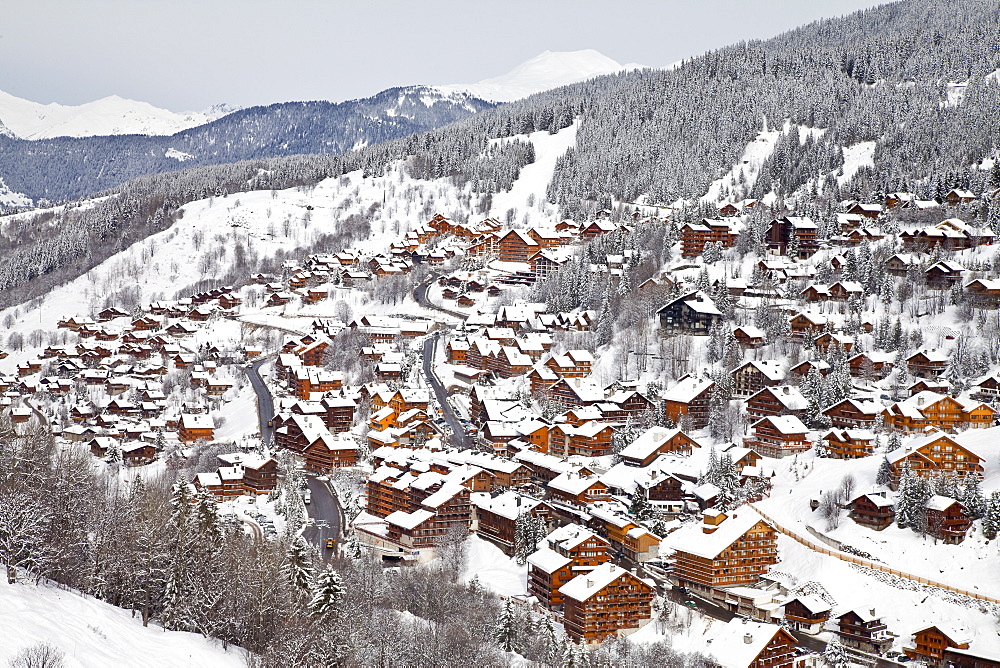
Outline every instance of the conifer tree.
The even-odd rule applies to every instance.
[[[340,575],[333,569],[329,567],[319,573],[312,587],[312,597],[308,605],[309,611],[314,615],[319,616],[326,615],[334,610],[344,595],[344,591]]]
[[[286,553],[286,560],[282,568],[283,573],[294,591],[299,592],[304,595],[309,593],[315,570],[311,562],[308,546],[303,538],[300,536],[291,542]]]
[[[974,519],[980,519],[985,515],[987,508],[987,503],[984,497],[981,489],[979,477],[971,473],[967,473],[964,478],[961,489],[960,500],[965,507],[965,514]]]
[[[892,472],[892,467],[887,458],[884,457],[880,465],[876,478],[876,484],[881,485],[888,485],[891,480]]]
[[[516,618],[511,600],[509,598],[501,608],[495,621],[492,632],[492,636],[494,640],[501,649],[506,652],[513,652],[515,647],[515,642],[517,635]]]
[[[986,511],[982,519],[982,525],[983,535],[989,540],[993,540],[1000,532],[1000,491],[996,491],[991,493],[986,502]]]

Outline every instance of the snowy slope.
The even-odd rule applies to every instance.
[[[156,626],[142,627],[140,618],[133,618],[130,612],[75,592],[44,585],[37,586],[22,583],[8,585],[5,578],[0,584],[0,665],[5,665],[22,648],[40,642],[49,642],[65,653],[67,668],[91,668],[136,665],[165,668],[179,666],[213,668],[246,666],[242,650],[236,647],[224,652],[221,645],[207,640],[199,634],[168,631]]]
[[[175,112],[155,107],[147,103],[113,96],[80,105],[40,104],[0,91],[0,125],[19,138],[32,140],[64,136],[77,137],[132,134],[155,135],[170,135],[183,130],[210,122],[235,110],[221,105],[203,112]]]
[[[566,52],[547,51],[519,65],[504,75],[486,79],[474,84],[457,84],[438,86],[444,92],[466,92],[483,99],[498,102],[508,102],[523,98],[535,93],[582,81],[598,76],[640,68],[637,64],[622,65],[593,49]]]

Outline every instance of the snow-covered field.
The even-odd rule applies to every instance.
[[[475,577],[487,588],[502,596],[524,595],[527,591],[527,565],[520,566],[512,559],[508,557],[493,544],[474,535],[467,540],[468,560],[463,580],[468,581]]]
[[[10,586],[3,577],[0,583],[0,665],[4,665],[24,647],[40,642],[48,642],[66,653],[66,668],[123,668],[137,665],[167,668],[235,668],[245,666],[245,653],[239,648],[223,649],[221,644],[206,639],[200,634],[168,631],[156,626],[143,627],[139,617],[133,617],[130,612],[78,593],[49,586],[18,583]]]

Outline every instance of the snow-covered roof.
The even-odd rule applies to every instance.
[[[715,384],[710,378],[701,378],[689,376],[682,379],[662,396],[665,401],[673,401],[681,403],[689,403],[693,400],[708,388]]]
[[[385,518],[386,523],[395,525],[407,530],[413,529],[434,516],[434,513],[425,509],[419,509],[411,513],[400,511],[396,511],[392,513]]]
[[[532,566],[548,574],[553,573],[571,563],[572,559],[564,556],[547,547],[540,549],[528,556],[528,563]]]
[[[512,491],[507,491],[494,498],[487,495],[478,495],[472,501],[477,507],[514,521],[520,514],[530,511],[543,502],[541,500]]]
[[[661,427],[651,427],[644,432],[634,441],[620,452],[620,456],[639,460],[643,460],[654,453],[666,443],[682,432],[680,429],[669,429]]]
[[[712,533],[703,533],[704,524],[692,523],[672,533],[665,540],[663,544],[676,550],[685,552],[708,559],[714,559],[758,523],[764,521],[758,513],[751,508],[745,506],[740,508],[718,525]]]
[[[618,579],[630,572],[613,563],[605,562],[588,573],[579,575],[558,590],[565,596],[581,602],[585,601],[605,588]]]

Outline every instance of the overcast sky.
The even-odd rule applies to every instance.
[[[469,83],[499,75],[545,50],[564,51],[593,48],[620,62],[660,66],[744,39],[769,37],[817,18],[835,16],[882,3],[869,0],[597,0],[363,0],[352,2],[325,0],[5,0],[0,5],[0,90],[35,101],[77,104],[115,94],[177,111],[200,110],[221,102],[242,106],[292,100],[326,99],[335,101],[366,96],[395,85]]]

